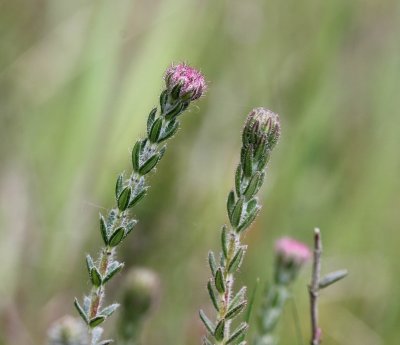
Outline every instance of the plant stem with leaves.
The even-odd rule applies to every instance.
[[[115,259],[117,248],[133,229],[137,221],[130,216],[130,211],[148,192],[147,176],[154,170],[164,154],[166,147],[165,142],[175,134],[179,127],[179,117],[188,107],[191,101],[198,99],[205,91],[206,87],[203,75],[196,70],[184,64],[180,64],[167,69],[165,76],[166,89],[160,94],[160,109],[154,108],[149,114],[147,122],[147,133],[146,137],[137,141],[132,149],[132,171],[127,177],[123,172],[118,176],[115,189],[115,198],[116,206],[110,210],[106,218],[100,214],[100,231],[104,244],[96,261],[88,254],[86,258],[86,263],[92,287],[89,295],[84,297],[82,306],[76,298],[74,304],[80,315],[89,328],[91,339],[91,345],[108,345],[112,340],[100,340],[102,332],[101,324],[118,308],[119,304],[115,303],[104,307],[105,286],[112,277],[123,268],[123,264]]]
[[[207,285],[209,295],[216,312],[215,321],[211,321],[201,309],[200,316],[208,332],[208,336],[203,338],[203,344],[208,345],[212,344],[219,345],[236,344],[245,333],[248,327],[247,322],[242,322],[235,330],[231,330],[232,321],[246,306],[246,287],[242,287],[236,294],[234,287],[234,276],[240,267],[248,246],[241,244],[242,235],[255,219],[261,207],[256,196],[264,181],[266,165],[270,159],[270,155],[278,140],[280,133],[280,125],[278,115],[264,108],[256,108],[249,114],[243,131],[240,161],[235,173],[235,189],[228,194],[227,209],[230,226],[223,225],[221,236],[221,242],[222,250],[217,260],[214,253],[210,250],[208,258],[212,276]]]

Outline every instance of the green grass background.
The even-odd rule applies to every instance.
[[[351,271],[347,279],[322,294],[320,310],[325,344],[362,345],[399,344],[400,335],[399,260],[400,200],[400,3],[395,0],[284,0],[141,0],[2,0],[0,8],[0,345],[43,344],[48,325],[62,315],[74,314],[72,297],[81,296],[90,288],[83,258],[86,251],[95,254],[101,243],[96,221],[98,212],[113,205],[114,180],[120,171],[129,168],[130,147],[143,132],[147,115],[163,87],[162,73],[171,62],[187,61],[203,71],[209,82],[209,92],[182,118],[182,129],[171,142],[156,174],[151,177],[151,193],[133,213],[141,220],[135,231],[124,244],[119,256],[130,266],[145,265],[157,271],[164,283],[158,310],[145,327],[146,344],[198,344],[204,331],[196,313],[200,307],[211,310],[205,287],[209,275],[206,262],[207,250],[218,249],[220,226],[226,221],[225,199],[233,183],[233,175],[241,142],[240,132],[246,115],[254,106],[265,106],[281,114],[282,136],[269,167],[267,182],[261,193],[263,211],[244,241],[250,246],[237,283],[253,287],[258,276],[264,284],[271,272],[274,240],[285,233],[311,244],[313,227],[321,227],[324,243],[324,271],[345,267]],[[310,274],[308,266],[294,287],[304,339],[308,339],[309,329],[306,285]],[[283,344],[297,344],[292,308],[289,304],[280,329]],[[123,273],[110,287],[108,301],[116,300]],[[107,323],[107,331],[112,337],[112,322]]]

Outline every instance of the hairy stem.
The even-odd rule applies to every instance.
[[[211,300],[216,310],[215,322],[211,321],[201,309],[200,316],[208,331],[209,337],[203,338],[203,343],[207,345],[213,344],[220,345],[234,344],[245,335],[248,326],[246,322],[242,322],[235,330],[231,329],[232,322],[245,308],[247,303],[246,296],[246,287],[242,287],[238,292],[234,292],[234,276],[240,267],[248,247],[240,242],[242,235],[255,219],[261,207],[258,202],[257,194],[263,183],[265,175],[265,169],[270,157],[270,154],[278,139],[280,131],[278,116],[270,111],[263,108],[256,108],[249,115],[243,133],[243,145],[241,150],[240,161],[235,173],[235,186],[228,195],[227,202],[227,211],[230,224],[229,228],[224,224],[221,234],[221,244],[222,250],[217,261],[213,252],[209,252],[209,263],[212,276],[207,286]]]
[[[126,179],[123,172],[117,178],[115,189],[115,206],[108,213],[107,218],[100,214],[100,231],[104,244],[97,260],[93,260],[91,256],[87,254],[86,261],[92,287],[89,295],[84,297],[82,306],[75,298],[75,306],[81,316],[88,326],[91,337],[91,345],[105,345],[110,344],[111,340],[100,341],[102,330],[99,326],[118,308],[119,304],[113,304],[103,308],[106,283],[123,268],[123,264],[114,259],[116,249],[133,229],[138,221],[129,217],[129,211],[146,195],[149,188],[147,184],[147,176],[155,170],[166,149],[165,142],[175,134],[179,127],[178,116],[188,108],[190,102],[200,97],[206,86],[201,74],[187,65],[178,65],[167,70],[166,77],[166,89],[160,94],[160,107],[152,109],[148,116],[146,137],[137,141],[132,150],[132,172]]]

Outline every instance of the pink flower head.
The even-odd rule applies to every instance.
[[[308,246],[304,244],[289,237],[283,237],[276,242],[275,246],[275,250],[278,255],[286,262],[293,262],[298,265],[302,265],[310,259],[312,254]]]
[[[179,96],[181,98],[187,98],[193,101],[199,98],[203,95],[207,88],[207,86],[203,75],[199,71],[184,63],[182,63],[177,65],[173,65],[166,70],[164,78],[165,80],[167,89],[170,91],[179,84],[181,85]]]

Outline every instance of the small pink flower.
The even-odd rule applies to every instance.
[[[283,237],[276,242],[275,246],[275,250],[278,255],[286,262],[290,262],[292,261],[298,265],[302,265],[310,259],[312,254],[308,246],[304,244],[289,237]]]
[[[179,97],[184,98],[188,97],[191,101],[198,99],[203,95],[207,88],[206,82],[202,73],[195,69],[184,63],[182,63],[177,65],[173,65],[167,69],[164,77],[166,84],[167,89],[171,91],[176,85],[181,84],[181,88],[180,92]]]

